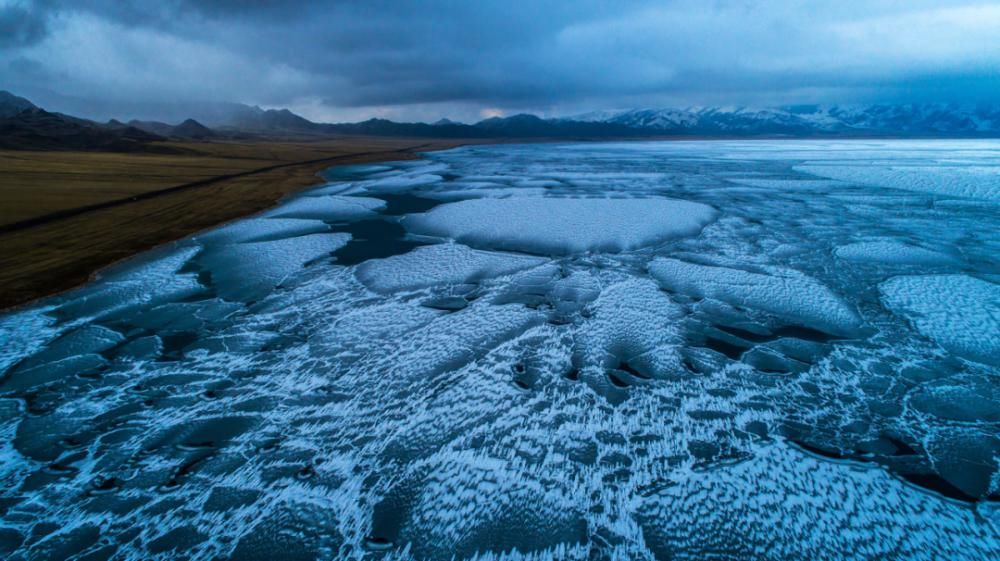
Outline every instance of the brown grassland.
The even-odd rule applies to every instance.
[[[177,154],[0,151],[0,309],[14,306],[81,285],[100,269],[145,250],[219,224],[267,209],[285,195],[321,181],[317,173],[333,165],[417,158],[419,152],[457,146],[462,141],[361,137],[308,141],[178,142],[164,143]]]

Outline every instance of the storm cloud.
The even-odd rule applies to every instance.
[[[467,119],[489,114],[531,111],[551,115],[606,108],[679,105],[951,101],[983,101],[1000,87],[1000,4],[953,1],[777,1],[575,2],[451,1],[267,2],[201,1],[0,0],[0,86],[58,108],[105,117],[112,107],[140,109],[171,103],[226,101],[289,107],[319,121],[383,116],[400,119],[433,119],[445,115]]]

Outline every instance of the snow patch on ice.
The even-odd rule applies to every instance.
[[[437,183],[441,181],[442,177],[438,175],[422,173],[423,174],[406,174],[398,176],[392,176],[382,179],[375,180],[361,184],[366,190],[373,192],[393,193],[396,192],[406,191],[419,186]]]
[[[59,333],[59,329],[54,327],[55,318],[45,313],[46,310],[37,308],[22,311],[0,317],[0,374],[26,356],[44,347]]]
[[[198,242],[204,244],[227,244],[274,240],[328,231],[330,226],[318,220],[293,218],[251,218],[232,223],[206,233],[197,235],[193,238]]]
[[[517,198],[493,200],[469,200],[439,206],[422,215],[413,215],[404,219],[404,225],[415,232],[426,235],[449,237],[475,247],[515,250],[538,254],[569,254],[587,252],[621,252],[679,237],[694,236],[716,217],[716,211],[705,204],[669,199],[580,199],[558,198]]]
[[[333,234],[316,234],[274,241],[247,243],[208,249],[199,257],[199,262],[210,271],[218,294],[227,300],[254,301],[267,295],[286,278],[299,270],[307,263],[345,246],[351,238],[350,234],[337,233]]]
[[[384,293],[440,285],[468,283],[504,275],[545,263],[545,258],[473,250],[463,245],[450,243],[419,247],[405,254],[366,262],[358,266],[356,274],[361,282],[374,291]]]
[[[735,306],[743,306],[769,313],[799,325],[821,330],[830,334],[848,336],[856,335],[863,325],[859,314],[824,285],[812,278],[793,270],[776,270],[771,274],[752,273],[742,270],[694,264],[670,258],[657,258],[649,266],[649,272],[664,288],[692,296],[719,300]]]
[[[895,277],[879,285],[884,304],[891,310],[909,320],[918,332],[934,341],[947,350],[961,357],[995,366],[1000,366],[1000,286],[992,283],[964,275],[925,275]]]
[[[711,470],[685,473],[643,499],[637,511],[646,541],[656,559],[697,559],[716,558],[716,552],[767,552],[766,559],[908,559],[932,561],[938,559],[989,559],[993,535],[985,525],[978,523],[972,509],[944,501],[908,486],[879,469],[813,458],[782,444],[772,444],[752,460]],[[931,519],[937,532],[925,531]]]
[[[593,319],[581,324],[576,334],[577,354],[583,366],[597,366],[601,372],[624,363],[648,377],[665,378],[684,371],[678,350],[683,343],[679,328],[683,312],[650,280],[631,279],[603,290],[593,306]]]
[[[732,183],[752,187],[777,190],[820,190],[829,188],[838,185],[837,181],[817,180],[783,179],[761,178],[733,178],[726,180]]]
[[[266,216],[273,218],[292,218],[321,220],[330,222],[365,219],[376,215],[376,211],[385,208],[386,202],[379,199],[366,197],[344,196],[304,196],[292,200],[267,213]]]
[[[836,257],[849,261],[879,263],[893,265],[924,265],[929,266],[954,264],[955,259],[948,255],[916,246],[894,241],[884,241],[870,241],[853,243],[838,247],[834,252]]]
[[[930,193],[940,195],[991,200],[1000,200],[1000,174],[997,167],[989,166],[930,166],[912,165],[904,166],[882,165],[825,165],[808,164],[795,167],[796,171],[858,184]]]
[[[59,315],[79,320],[88,317],[100,318],[141,306],[150,306],[191,296],[205,289],[194,274],[178,272],[199,252],[200,247],[183,247],[151,261],[140,261],[125,264],[106,273],[99,282],[67,294],[69,300],[56,309]]]

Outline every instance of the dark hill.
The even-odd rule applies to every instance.
[[[174,128],[174,126],[167,123],[156,121],[147,121],[134,120],[129,121],[128,125],[159,136],[169,136]]]
[[[5,118],[12,117],[25,110],[38,108],[32,103],[26,99],[15,95],[7,91],[0,91],[0,118]]]
[[[197,139],[205,139],[217,136],[212,130],[193,119],[188,119],[171,129],[169,136],[178,138]]]
[[[8,117],[0,119],[0,148],[22,150],[70,150],[93,151],[136,151],[146,149],[148,143],[165,139],[161,137],[133,127],[113,128],[55,113],[51,113],[37,108],[30,108]]]
[[[213,129],[227,129],[245,132],[266,133],[280,132],[285,133],[303,133],[314,134],[322,132],[322,126],[306,119],[286,109],[273,109],[265,110],[259,107],[233,103],[235,104],[215,104],[199,111],[191,117]]]

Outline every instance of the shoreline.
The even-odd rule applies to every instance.
[[[316,164],[326,164],[338,160],[364,158],[371,156],[394,155],[407,156],[426,144],[402,149],[377,152],[365,152],[351,155],[335,156],[268,166],[248,171],[212,177],[127,197],[54,212],[14,223],[0,224],[0,235],[19,231],[96,211],[103,210],[184,191],[208,186],[217,183],[281,169]],[[322,169],[328,169],[338,164],[334,164]],[[373,161],[389,161],[379,159]]]
[[[269,165],[199,178],[130,195],[30,216],[25,219],[0,224],[0,313],[10,313],[35,304],[41,300],[74,290],[100,277],[102,272],[148,252],[206,230],[253,216],[277,205],[284,197],[323,183],[321,172],[338,166],[421,158],[419,153],[445,150],[470,145],[559,143],[566,142],[705,141],[734,139],[673,137],[669,138],[590,139],[584,138],[563,139],[543,138],[519,139],[434,139],[411,137],[348,137],[324,143],[259,142],[248,146],[259,149],[276,147],[318,149],[322,157],[291,161],[271,160]],[[114,158],[117,154],[67,153],[34,153],[57,160],[69,154],[85,160]],[[195,147],[219,150],[231,146],[224,143],[206,143]],[[226,154],[227,163],[249,156]],[[784,138],[744,138],[738,140],[797,140]],[[836,140],[878,140],[870,138],[840,138]],[[202,208],[213,206],[209,213]],[[949,140],[982,140],[970,138]]]
[[[341,152],[320,157],[276,164],[234,173],[218,175],[133,195],[56,211],[0,226],[0,313],[11,313],[35,305],[41,300],[69,292],[97,279],[107,270],[121,265],[141,255],[203,231],[255,215],[279,204],[284,197],[322,184],[325,180],[319,173],[337,166],[419,159],[421,153],[449,149],[468,144],[469,140],[401,139],[376,139],[393,145],[380,150],[341,148]]]

